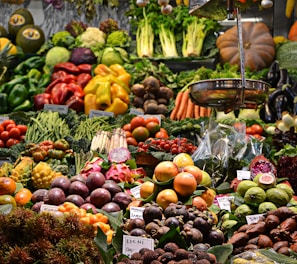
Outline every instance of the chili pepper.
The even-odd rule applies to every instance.
[[[38,83],[38,88],[44,88],[48,86],[51,81],[51,75],[49,74],[42,74],[42,75]]]
[[[53,81],[60,78],[67,76],[68,74],[66,71],[60,70],[59,71],[53,72],[51,77],[51,81]]]
[[[47,93],[51,93],[51,90],[56,84],[61,83],[66,83],[75,82],[76,80],[76,76],[74,75],[69,74],[65,76],[57,79],[51,82],[47,87],[45,91]]]
[[[8,112],[7,99],[7,94],[5,93],[0,93],[0,114],[4,114]]]
[[[14,108],[13,108],[12,112],[24,111],[28,111],[32,109],[33,105],[31,101],[28,99],[27,98],[24,102]]]
[[[89,93],[84,96],[84,112],[86,115],[90,115],[89,114],[91,110],[98,110],[98,108],[96,102],[96,94]]]
[[[110,106],[109,106],[103,111],[109,112],[113,112],[115,116],[122,114],[124,114],[128,109],[128,104],[127,104],[119,98],[115,98]]]
[[[91,74],[92,69],[92,65],[90,64],[79,64],[81,65],[77,65],[77,66],[79,69],[81,73],[86,73]]]
[[[84,102],[83,98],[74,95],[70,98],[69,98],[65,104],[66,105],[71,109],[75,110],[77,113],[84,112]]]
[[[53,149],[49,149],[48,151],[48,155],[50,158],[59,159],[63,159],[65,155],[64,151],[62,150]]]
[[[111,105],[111,94],[110,90],[111,84],[110,82],[105,82],[101,84],[100,85],[96,92],[96,103],[99,109],[103,110],[109,106]]]
[[[78,67],[73,63],[71,62],[63,62],[56,64],[54,67],[54,72],[60,70],[66,71],[68,73],[76,75],[80,73],[80,71]]]
[[[116,83],[113,83],[110,88],[111,94],[111,98],[113,102],[114,98],[119,98],[125,102],[125,103],[129,104],[130,100],[129,101],[129,96],[125,89],[121,86]]]
[[[131,79],[131,75],[127,72],[123,66],[119,64],[113,64],[108,67],[113,71],[117,73],[117,78],[122,81],[122,82],[126,84],[125,85],[129,87]]]
[[[23,84],[16,84],[12,89],[8,96],[8,104],[11,109],[12,107],[12,109],[21,104],[27,99],[28,95],[28,91],[25,85]]]
[[[95,94],[96,94],[97,89],[99,88],[100,84],[104,83],[108,81],[108,76],[103,77],[99,75],[93,77],[84,88],[84,91],[85,95],[90,93]]]
[[[34,107],[36,110],[40,110],[43,109],[45,104],[52,104],[52,99],[50,94],[48,93],[41,93],[43,94],[38,94],[34,96]]]
[[[4,93],[9,94],[15,85],[20,84],[26,84],[28,81],[28,76],[25,75],[15,79],[13,79],[10,81],[2,85],[1,88],[0,92],[6,92]]]
[[[85,87],[92,78],[91,74],[87,73],[82,73],[78,75],[77,78],[77,84],[81,86],[83,88]]]
[[[112,75],[117,76],[117,73],[111,70],[107,65],[103,64],[99,64],[95,67],[94,72],[94,74],[97,75],[103,76]]]
[[[54,148],[58,150],[62,150],[64,151],[70,148],[70,146],[67,140],[63,139],[58,139],[60,140],[56,140],[54,143]]]

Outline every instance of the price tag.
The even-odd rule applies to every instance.
[[[40,212],[51,212],[58,211],[58,206],[50,205],[46,204],[42,204],[40,208]]]
[[[130,114],[139,115],[144,115],[142,114],[144,113],[139,110],[135,108],[131,108],[130,110]]]
[[[137,186],[130,189],[130,190],[132,194],[136,199],[141,198],[140,193],[140,189],[141,185],[139,185]]]
[[[246,218],[247,224],[252,224],[256,223],[261,219],[262,219],[264,214],[254,214],[252,215],[247,215]]]
[[[64,105],[50,104],[45,104],[44,106],[44,110],[56,112],[58,112],[62,114],[67,114],[68,112],[68,106]]]
[[[223,196],[221,197],[216,197],[218,204],[218,205],[220,208],[220,209],[224,210],[231,211],[231,206],[230,199],[232,199],[231,197],[227,196]]]
[[[4,121],[9,119],[9,117],[7,116],[0,116],[0,123],[2,123]]]
[[[140,218],[143,219],[143,212],[145,208],[143,207],[130,207],[130,219]]]
[[[251,179],[251,175],[250,171],[241,170],[237,170],[237,179],[240,180],[249,180]]]
[[[122,253],[130,257],[133,253],[138,252],[143,248],[147,248],[151,250],[154,250],[154,240],[149,238],[136,237],[134,236],[123,235],[123,246]]]
[[[152,117],[154,117],[158,119],[160,124],[161,124],[161,116],[159,115],[139,115],[145,119]]]
[[[104,116],[113,117],[114,115],[114,113],[113,112],[109,112],[98,110],[90,110],[89,116],[90,118]]]

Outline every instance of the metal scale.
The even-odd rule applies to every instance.
[[[242,26],[240,8],[234,8],[234,0],[227,0],[227,3],[222,0],[211,0],[199,5],[190,11],[190,15],[196,15],[202,17],[207,17],[214,20],[222,20],[226,18],[229,20],[233,20],[236,16],[237,29],[239,44],[240,68],[241,72],[241,78],[236,79],[232,78],[224,79],[215,79],[198,81],[190,85],[190,96],[193,102],[198,105],[201,106],[214,108],[220,111],[228,112],[242,108],[256,109],[261,104],[265,101],[270,85],[264,81],[245,79],[245,67],[242,30]]]

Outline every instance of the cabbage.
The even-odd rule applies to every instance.
[[[95,64],[97,60],[94,53],[93,52],[90,48],[78,47],[79,48],[74,48],[71,53],[70,61],[74,63],[75,65],[84,64]]]
[[[54,67],[56,64],[69,61],[70,57],[70,51],[64,47],[62,47],[56,46],[58,47],[54,47],[49,50],[48,51],[45,58],[45,64],[50,67]]]
[[[101,57],[100,63],[104,64],[108,66],[112,65],[113,64],[118,64],[123,65],[127,60],[128,62],[128,54],[126,50],[122,48],[120,48],[106,47],[103,51]]]

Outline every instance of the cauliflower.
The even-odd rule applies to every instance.
[[[127,31],[122,30],[118,30],[110,33],[107,37],[106,41],[107,45],[108,45],[116,47],[124,47],[129,46],[131,39]]]
[[[83,33],[76,38],[76,43],[77,41],[78,46],[83,47],[90,48],[94,48],[103,47],[105,44],[106,38],[106,34],[98,28],[94,27],[88,27]]]

